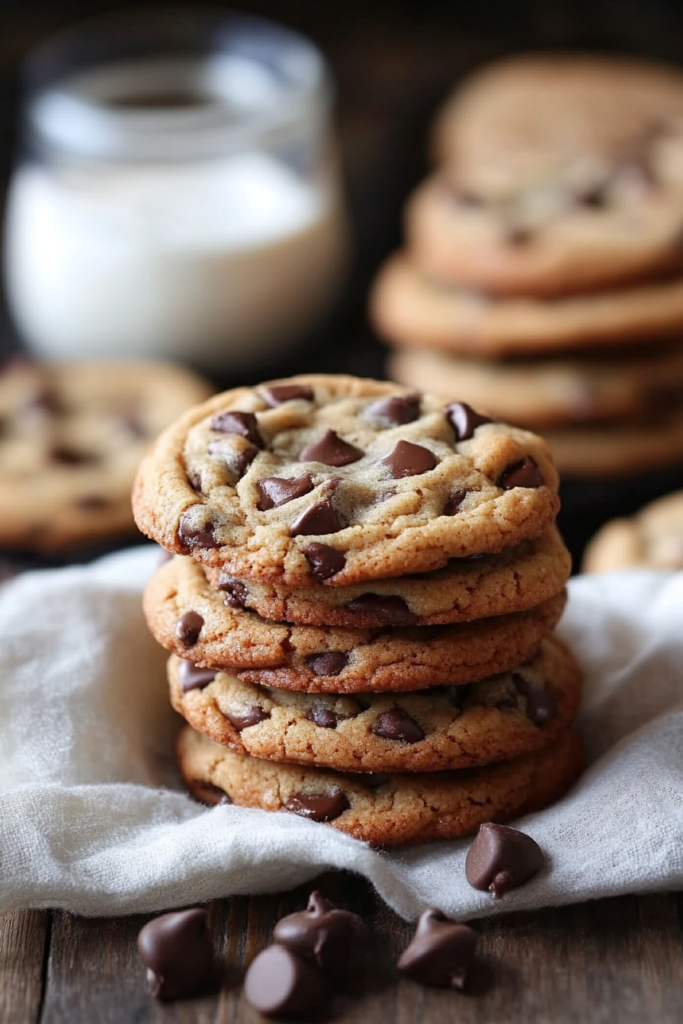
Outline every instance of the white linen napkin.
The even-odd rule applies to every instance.
[[[157,911],[235,893],[260,893],[291,888],[331,867],[363,873],[398,913],[412,919],[428,904],[460,919],[618,894],[680,888],[683,882],[683,574],[633,571],[572,579],[569,605],[559,629],[588,674],[581,719],[591,766],[564,801],[517,822],[545,849],[549,864],[533,881],[498,900],[468,887],[463,871],[469,839],[378,852],[332,828],[293,816],[231,806],[203,808],[181,792],[170,753],[178,722],[168,703],[164,653],[149,636],[139,607],[143,583],[158,562],[159,550],[148,546],[112,556],[88,566],[25,574],[0,588],[0,863],[0,910],[59,906],[88,916]]]

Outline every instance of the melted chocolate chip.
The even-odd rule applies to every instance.
[[[218,581],[218,589],[225,593],[224,602],[226,606],[233,608],[245,608],[248,604],[249,593],[246,585],[236,578],[224,573],[220,573]]]
[[[314,486],[311,474],[307,473],[297,478],[281,478],[275,477],[265,478],[257,482],[257,487],[260,496],[257,505],[258,511],[265,511],[286,503],[310,492]]]
[[[200,689],[204,687],[214,680],[218,670],[210,668],[203,668],[188,660],[182,660],[178,667],[178,679],[180,687],[183,692],[187,692],[194,689]]]
[[[467,926],[450,920],[439,909],[429,908],[421,914],[414,937],[399,959],[397,966],[401,972],[424,984],[441,986],[463,990],[474,959],[477,938],[475,932]]]
[[[138,936],[138,950],[143,963],[147,968],[147,978],[150,994],[161,999],[177,999],[209,992],[217,988],[220,977],[214,962],[212,937],[209,925],[208,912],[200,907],[188,910],[166,914],[151,921],[142,928]]]
[[[344,652],[339,652],[330,651],[308,656],[305,660],[307,667],[311,669],[316,676],[335,676],[339,675],[349,662],[349,655]]]
[[[538,872],[544,863],[544,856],[539,846],[531,837],[516,829],[493,823],[485,823],[480,826],[478,833],[467,854],[465,869],[467,881],[476,889],[492,892],[497,899],[506,892],[521,885]]]
[[[327,987],[322,975],[304,960],[282,945],[271,945],[258,954],[249,966],[244,979],[244,994],[247,1000],[257,1011],[268,1017],[276,1017],[306,1014],[320,1006],[328,994]]]
[[[181,616],[178,620],[175,627],[175,636],[183,645],[188,647],[192,646],[196,643],[204,623],[203,617],[198,613],[194,611],[188,611]]]
[[[391,472],[392,477],[396,479],[426,473],[435,467],[438,461],[430,450],[422,446],[403,440],[398,442],[390,454],[380,460],[380,464],[388,466]]]
[[[194,780],[191,785],[192,795],[196,800],[209,806],[232,804],[232,800],[223,790],[209,782]]]
[[[463,502],[470,491],[466,489],[458,489],[450,494],[446,501],[442,514],[448,516],[452,516],[458,513]]]
[[[268,405],[272,408],[279,406],[285,402],[297,399],[301,399],[310,401],[314,401],[314,394],[312,388],[302,385],[291,384],[293,385],[276,385],[261,388],[261,394]]]
[[[555,691],[543,683],[534,683],[515,673],[513,680],[516,689],[526,700],[526,715],[535,725],[543,725],[552,719],[556,714],[558,701]]]
[[[256,704],[240,712],[225,712],[226,716],[238,732],[255,725],[269,718],[270,714]]]
[[[298,457],[300,462],[317,462],[336,467],[341,467],[355,462],[363,457],[363,452],[342,439],[329,428],[320,439],[304,448]]]
[[[421,394],[413,394],[395,395],[380,399],[367,406],[363,412],[363,418],[369,418],[378,420],[390,426],[402,425],[420,418],[420,412]]]
[[[302,551],[311,568],[311,574],[320,580],[330,579],[345,567],[345,556],[340,552],[330,546],[314,542]]]
[[[259,432],[257,419],[254,413],[231,411],[216,414],[211,421],[211,428],[216,431],[224,433],[233,433],[244,437],[252,444],[261,449],[266,446]]]
[[[524,457],[523,459],[507,467],[496,481],[497,485],[504,490],[509,490],[517,487],[536,488],[544,485],[544,479],[535,461],[530,457]]]
[[[396,707],[380,714],[371,728],[371,732],[378,736],[389,740],[403,742],[412,744],[421,741],[425,734],[418,724],[401,707]]]
[[[456,435],[456,441],[464,441],[472,438],[477,427],[494,421],[474,410],[468,404],[461,402],[453,402],[446,407],[445,414]]]
[[[299,515],[292,525],[290,531],[292,536],[311,535],[323,535],[337,532],[342,529],[342,525],[330,499],[326,498],[315,503]]]
[[[332,729],[336,727],[340,721],[344,720],[345,716],[339,714],[321,704],[315,704],[306,712],[306,718],[321,728]]]
[[[368,930],[357,915],[337,908],[317,891],[310,894],[307,910],[288,915],[276,923],[273,933],[274,940],[313,965],[329,977],[340,977],[348,970],[356,945],[368,938]]]
[[[324,794],[304,793],[300,792],[292,795],[284,804],[285,809],[296,814],[314,821],[324,822],[332,820],[338,817],[349,808],[350,804],[345,794],[338,789],[332,793]]]
[[[49,457],[53,462],[57,462],[66,465],[91,465],[99,461],[99,456],[92,452],[88,452],[72,448],[66,445],[54,445],[49,452]]]
[[[187,548],[192,549],[197,547],[202,548],[212,548],[220,546],[220,542],[216,538],[214,532],[215,526],[210,523],[199,529],[195,528],[191,523],[191,511],[189,508],[181,517],[179,524],[178,531],[179,538]]]
[[[411,625],[418,621],[418,616],[411,612],[405,600],[398,596],[386,596],[368,593],[354,599],[345,606],[350,610],[356,612],[369,613],[380,622],[384,624],[400,626],[405,625]]]

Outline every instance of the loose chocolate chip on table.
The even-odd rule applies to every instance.
[[[336,467],[341,467],[357,461],[363,457],[363,452],[341,438],[329,428],[320,439],[304,448],[298,457],[300,462],[317,462]]]
[[[207,910],[200,908],[187,910],[163,915],[147,923],[138,934],[138,950],[143,963],[147,968],[147,977],[150,995],[162,999],[178,999],[210,992],[218,987],[220,976],[214,961],[212,938]]]
[[[314,486],[311,474],[307,473],[297,478],[281,478],[275,477],[265,478],[257,482],[257,487],[260,496],[257,505],[258,511],[264,511],[281,505],[310,492]]]
[[[304,549],[303,553],[310,565],[312,575],[321,580],[329,579],[343,569],[345,565],[345,558],[344,554],[327,545],[314,542]]]
[[[346,607],[352,611],[370,613],[383,623],[391,625],[410,625],[415,623],[419,617],[411,612],[405,600],[397,595],[386,596],[371,593],[361,595],[348,603]]]
[[[218,589],[225,593],[224,603],[229,607],[236,608],[243,608],[247,606],[248,602],[249,593],[246,585],[236,578],[224,573],[220,573],[218,581]]]
[[[391,472],[392,477],[396,479],[425,473],[434,468],[438,461],[432,452],[425,447],[403,440],[398,442],[392,452],[381,460],[380,464],[388,466]]]
[[[198,613],[194,611],[188,611],[181,616],[178,620],[175,627],[175,635],[180,642],[185,646],[190,647],[196,643],[204,623],[203,617]]]
[[[513,680],[516,689],[526,700],[526,715],[534,724],[542,725],[551,720],[557,711],[557,697],[555,691],[545,684],[532,682],[515,673]]]
[[[240,712],[225,712],[226,716],[238,732],[255,725],[269,718],[270,714],[258,705],[254,705]]]
[[[296,399],[302,399],[312,401],[314,400],[314,392],[309,386],[291,384],[293,385],[277,385],[261,388],[261,394],[268,405],[273,408],[288,401]]]
[[[290,530],[292,536],[323,535],[337,532],[343,528],[330,499],[326,498],[315,503],[299,515],[292,524]]]
[[[474,959],[477,937],[475,932],[466,925],[451,920],[436,908],[429,908],[421,914],[414,937],[399,959],[397,966],[401,972],[424,984],[448,987],[462,990],[465,986]]]
[[[464,441],[473,437],[475,431],[478,426],[493,422],[490,418],[479,413],[466,403],[460,402],[452,402],[446,408],[446,418],[455,432],[457,441]]]
[[[338,676],[348,663],[349,657],[347,653],[343,652],[328,651],[306,657],[305,661],[307,666],[318,676]]]
[[[448,516],[452,516],[458,513],[463,502],[469,492],[467,489],[459,489],[455,491],[447,498],[442,514]]]
[[[211,422],[211,428],[219,432],[237,434],[244,437],[258,448],[264,448],[265,444],[260,434],[256,417],[254,413],[233,411],[227,411],[215,415]]]
[[[327,986],[322,975],[290,950],[281,945],[271,945],[258,954],[247,970],[244,981],[244,993],[248,1002],[263,1015],[272,1017],[305,1013],[319,1007],[328,994]]]
[[[380,714],[371,728],[371,732],[378,736],[389,740],[410,743],[415,743],[421,741],[425,734],[418,724],[401,707],[396,707]]]
[[[524,457],[523,459],[507,467],[495,483],[504,490],[509,490],[517,487],[536,488],[544,485],[544,479],[535,461],[530,457]]]
[[[285,809],[308,819],[319,822],[327,822],[335,819],[348,809],[350,805],[346,796],[340,789],[329,793],[295,793],[284,804]]]
[[[197,528],[192,525],[191,518],[191,509],[188,509],[181,517],[179,522],[178,533],[180,539],[186,547],[191,549],[196,547],[205,548],[211,548],[220,546],[220,542],[216,539],[214,531],[215,529],[214,525],[210,523],[201,528]]]
[[[339,722],[345,718],[345,716],[340,715],[331,709],[319,704],[315,704],[306,712],[306,718],[321,728],[331,729],[336,728]]]
[[[306,910],[283,917],[275,926],[273,936],[275,942],[284,946],[331,977],[340,976],[346,971],[353,956],[355,946],[369,937],[368,929],[357,915],[337,908],[317,891],[311,893]]]
[[[218,670],[207,668],[203,668],[188,660],[182,660],[178,667],[178,680],[182,691],[187,692],[194,689],[199,689],[204,687],[214,680]]]
[[[523,884],[539,871],[544,862],[544,856],[539,846],[531,837],[516,829],[493,823],[486,823],[481,825],[467,855],[465,868],[467,881],[474,888],[492,892],[497,899],[507,892]]]
[[[401,425],[411,422],[419,418],[421,398],[420,394],[395,395],[379,399],[366,407],[362,414],[363,418],[371,418],[384,422],[390,426]]]

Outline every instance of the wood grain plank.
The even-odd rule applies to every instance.
[[[42,911],[26,911],[0,915],[0,1023],[5,1024],[31,1024],[38,1022],[43,992],[43,967],[46,943],[49,939],[49,913]]]

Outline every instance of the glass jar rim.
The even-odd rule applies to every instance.
[[[312,122],[320,125],[327,117],[333,94],[326,62],[314,44],[297,32],[262,17],[207,8],[160,7],[98,16],[81,22],[47,39],[29,55],[24,68],[25,123],[29,143],[39,149],[97,160],[121,158],[131,160],[200,158],[271,142]],[[153,65],[156,69],[156,87],[163,89],[176,75],[182,88],[191,82],[203,99],[195,104],[129,104],[132,87]],[[105,91],[117,77],[126,87],[116,100]],[[250,99],[236,115],[235,97],[230,90]]]

